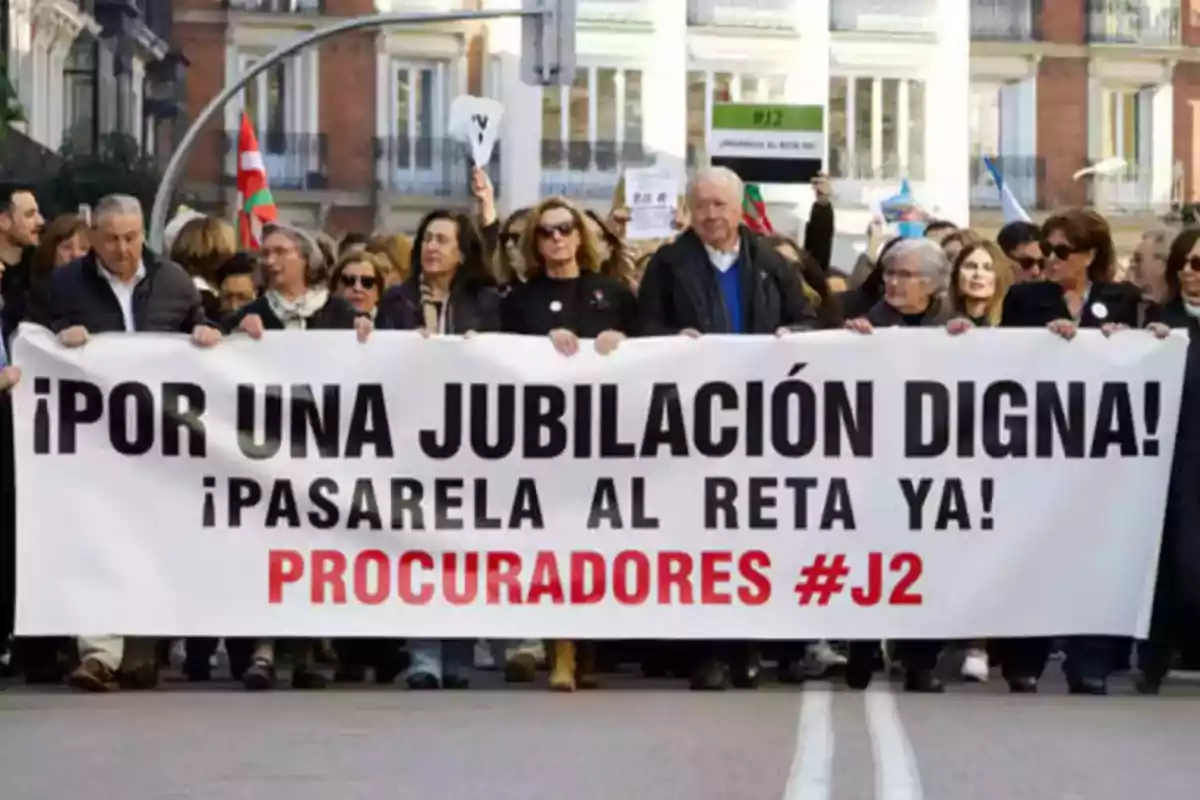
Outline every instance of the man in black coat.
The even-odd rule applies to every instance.
[[[144,216],[138,199],[116,194],[102,199],[94,211],[93,250],[87,255],[54,271],[46,295],[46,322],[65,347],[82,347],[93,333],[189,333],[196,345],[211,346],[220,340],[221,332],[206,320],[199,291],[190,276],[178,264],[159,257],[144,247]],[[74,687],[87,691],[107,691],[116,684],[119,670],[121,683],[130,688],[149,688],[157,684],[157,664],[153,640],[126,640],[118,636],[85,636],[78,639],[81,664],[68,679]]]
[[[639,287],[639,325],[641,335],[766,334],[815,329],[818,319],[793,268],[770,246],[741,224],[743,185],[735,173],[722,167],[700,172],[689,188],[691,227],[672,242],[661,247],[650,260]]]
[[[16,184],[0,184],[0,347],[5,348],[5,357],[0,366],[7,365],[12,336],[19,324],[35,315],[38,306],[33,267],[33,258],[44,222],[35,196],[28,186]],[[0,381],[7,386],[0,390],[0,653],[6,651],[13,628],[15,593],[15,527],[11,403],[5,390],[15,382],[16,372],[9,371]]]
[[[744,184],[732,170],[718,167],[698,173],[689,187],[691,227],[671,243],[660,248],[650,260],[639,288],[637,331],[644,336],[683,335],[695,338],[705,334],[785,334],[817,328],[817,316],[793,268],[768,244],[741,225]],[[721,690],[731,680],[736,687],[757,686],[760,670],[758,650],[752,644],[735,642],[698,642],[686,647],[693,689]]]

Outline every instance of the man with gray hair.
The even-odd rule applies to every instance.
[[[64,347],[82,347],[92,334],[152,332],[188,334],[198,346],[211,346],[220,340],[222,334],[206,320],[197,287],[182,267],[144,248],[144,219],[140,202],[132,196],[114,195],[103,198],[95,207],[91,235],[92,252],[54,271],[48,284],[46,316],[49,325]],[[154,640],[128,639],[89,632],[77,640],[81,664],[69,677],[70,684],[85,691],[108,691],[118,683],[129,688],[152,688],[158,679]]]
[[[816,327],[816,315],[797,272],[770,244],[742,225],[744,183],[732,170],[720,167],[702,170],[689,185],[690,228],[673,241],[657,250],[647,266],[638,291],[638,333],[646,335],[762,334],[779,336]],[[723,690],[730,681],[736,687],[756,687],[761,670],[758,648],[747,642],[700,642],[676,645],[661,642],[654,646],[667,650],[676,647],[687,652],[693,690]]]
[[[693,337],[710,333],[783,334],[815,327],[816,315],[803,290],[801,280],[783,257],[741,223],[744,184],[735,172],[721,166],[700,171],[689,185],[688,202],[691,215],[690,227],[674,241],[661,247],[650,260],[639,288],[639,316],[642,335],[687,335]]]

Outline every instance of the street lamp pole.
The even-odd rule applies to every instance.
[[[315,44],[341,34],[358,30],[393,26],[505,18],[521,18],[542,17],[550,21],[554,12],[545,6],[536,10],[516,9],[435,14],[390,13],[347,19],[312,32],[278,48],[256,63],[233,83],[228,86],[203,109],[182,138],[166,167],[154,201],[150,223],[150,243],[152,248],[161,250],[170,201],[182,170],[204,127],[249,83],[277,63]]]

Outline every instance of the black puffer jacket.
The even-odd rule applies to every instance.
[[[716,276],[702,242],[694,232],[689,230],[658,250],[648,264],[639,288],[639,311],[638,334],[643,335],[672,335],[689,328],[704,333],[731,333],[730,325]],[[794,269],[764,240],[742,227],[739,261],[741,267],[744,332],[750,334],[769,334],[781,327],[803,330],[817,328],[817,316]]]
[[[119,303],[108,281],[100,272],[104,268],[99,263],[94,252],[54,271],[48,283],[45,324],[56,332],[75,326],[82,326],[93,334],[125,331],[124,317]],[[196,325],[210,324],[204,312],[199,291],[186,271],[175,263],[144,249],[142,259],[146,274],[134,288],[133,303],[135,329],[140,332],[175,332],[190,333]]]

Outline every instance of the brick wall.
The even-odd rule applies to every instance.
[[[186,101],[189,118],[195,118],[207,103],[220,92],[225,82],[225,25],[221,23],[189,23],[176,25],[173,32],[174,43],[190,62],[186,78]],[[223,130],[224,118],[218,114],[218,119],[208,126],[193,151],[187,165],[186,180],[199,183],[212,183],[220,180],[222,168],[219,132]],[[191,6],[212,5],[208,0],[186,0]]]
[[[1037,153],[1045,159],[1046,171],[1039,189],[1039,200],[1044,207],[1053,208],[1084,204],[1086,197],[1084,185],[1072,180],[1072,173],[1084,166],[1087,155],[1088,129],[1088,67],[1086,58],[1044,58],[1040,64],[1037,91]]]
[[[324,43],[320,48],[319,111],[320,131],[326,135],[328,145],[328,172],[330,188],[369,193],[374,181],[373,138],[376,132],[376,52],[374,31],[343,35]]]
[[[1175,158],[1183,164],[1184,174],[1183,196],[1186,202],[1200,201],[1200,148],[1196,147],[1195,137],[1200,134],[1200,63],[1182,62],[1176,66],[1174,77],[1174,138]]]
[[[1072,44],[1083,44],[1086,25],[1085,0],[1044,0],[1042,7],[1042,30],[1044,40],[1048,42]]]

